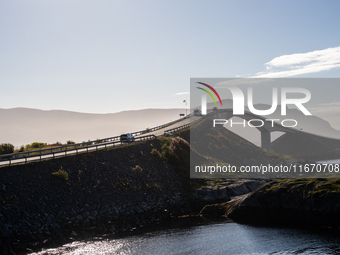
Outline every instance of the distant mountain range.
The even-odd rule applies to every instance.
[[[79,142],[115,136],[128,132],[132,132],[167,123],[171,121],[179,118],[179,114],[185,114],[186,109],[148,109],[118,112],[119,113],[97,114],[83,113],[59,110],[51,110],[49,111],[26,108],[0,109],[0,143],[10,142],[17,147],[34,142],[39,142],[54,143],[58,141],[64,143],[68,140]],[[279,106],[276,111],[267,117],[273,119],[294,119],[298,121],[298,129],[312,133],[329,137],[340,138],[340,131],[335,129],[326,121],[316,116],[306,116],[297,109],[287,109],[287,116],[282,118]],[[255,144],[260,146],[260,132],[255,128],[233,128],[228,129]],[[217,108],[232,108],[232,100],[222,100],[223,106]],[[269,109],[270,105],[257,104],[253,107],[257,109]],[[271,136],[273,141],[284,133],[274,132]],[[208,103],[207,108],[211,109],[215,106],[214,103]]]
[[[307,116],[303,114],[300,110],[296,109],[287,109],[287,116],[281,116],[281,106],[279,105],[274,113],[270,115],[264,116],[269,119],[293,119],[297,120],[298,124],[296,128],[301,129],[304,131],[323,136],[340,139],[340,131],[333,128],[328,121],[316,116]],[[241,136],[254,144],[259,145],[261,140],[259,131],[255,128],[246,127],[246,128],[240,127],[227,128],[228,129],[237,134]],[[217,105],[217,108],[232,108],[233,101],[229,99],[225,100],[222,100],[223,107]],[[260,110],[269,109],[271,106],[264,104],[255,104],[253,108]],[[272,141],[279,137],[284,133],[278,132],[273,132],[271,135]],[[216,105],[213,103],[208,103],[207,106],[208,109],[212,109]],[[249,110],[246,106],[244,110]]]
[[[166,123],[179,118],[179,114],[185,114],[185,109],[149,109],[128,111],[106,114],[95,114],[83,113],[60,110],[52,110],[48,111],[28,108],[14,108],[10,109],[0,109],[0,143],[11,143],[17,147],[34,142],[39,142],[54,143],[58,141],[64,143],[68,140],[79,142],[115,136],[128,132],[132,132],[142,130]]]

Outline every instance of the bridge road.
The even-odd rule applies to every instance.
[[[74,155],[78,153],[83,153],[87,152],[96,151],[96,147],[88,148],[84,147],[86,148],[78,148],[78,152],[75,150],[56,152],[47,154],[43,155],[38,155],[27,158],[27,161],[24,159],[11,159],[11,164],[25,164],[25,160],[27,163],[43,160],[52,159],[53,157],[57,158],[58,157],[62,157],[72,155]],[[181,120],[175,123],[163,128],[161,128],[157,130],[136,136],[135,135],[136,138],[147,135],[154,135],[158,137],[164,135],[164,131],[182,126],[201,118],[201,116],[193,116],[189,118],[184,118]],[[113,142],[105,142],[97,145],[99,149],[103,149],[121,145],[121,143],[117,141],[117,143],[113,144],[111,143]],[[5,160],[1,161],[0,162],[0,167],[9,165],[9,160]]]

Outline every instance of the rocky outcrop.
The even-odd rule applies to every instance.
[[[218,181],[207,181],[208,186],[203,187],[197,190],[197,192],[193,197],[198,201],[206,202],[211,203],[204,206],[199,214],[207,218],[214,218],[225,217],[226,212],[230,205],[228,201],[234,198],[250,192],[255,190],[260,186],[269,181],[267,180],[256,180],[228,179],[230,180]],[[216,203],[222,201],[222,203]]]
[[[237,196],[248,193],[254,190],[268,181],[263,179],[253,180],[255,179],[227,179],[222,181],[216,181],[212,180],[206,181],[207,185],[197,189],[196,193],[193,195],[193,199],[198,201],[202,201],[208,203],[214,203],[224,201],[229,201],[232,197]]]
[[[238,222],[251,223],[302,224],[313,226],[321,226],[340,227],[340,219],[338,216],[340,212],[340,181],[336,179],[296,179],[294,180],[287,180],[273,181],[264,185],[251,193],[238,197],[232,200],[225,205],[224,215],[233,220]]]

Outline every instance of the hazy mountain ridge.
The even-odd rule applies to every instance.
[[[300,110],[287,108],[287,112],[286,116],[281,116],[281,105],[278,105],[275,112],[269,115],[263,116],[269,119],[280,119],[281,121],[284,119],[296,119],[299,124],[295,127],[304,131],[323,136],[340,139],[340,131],[332,127],[329,122],[317,116],[308,116],[303,114]],[[260,135],[259,131],[255,128],[247,127],[236,127],[238,126],[232,128],[228,127],[229,130],[241,136],[255,144],[260,145]],[[232,99],[222,100],[223,106],[218,105],[217,108],[222,109],[229,108],[233,108],[233,103]],[[265,104],[255,104],[254,107],[255,109],[260,110],[268,109],[272,106]],[[276,139],[284,133],[278,132],[271,133],[272,141]],[[216,105],[213,103],[208,103],[207,106],[208,109],[212,109]],[[249,111],[248,107],[246,105],[244,110]]]
[[[17,146],[34,142],[42,142],[53,143],[57,141],[65,143],[68,139],[78,142],[115,136],[125,132],[132,132],[167,123],[178,118],[180,113],[185,113],[185,109],[148,109],[127,111],[115,113],[102,114],[84,113],[75,112],[60,110],[49,110],[49,111],[27,108],[13,108],[11,109],[0,109],[0,117],[1,121],[0,130],[0,143],[8,142]]]
[[[41,142],[54,143],[57,141],[64,143],[68,140],[79,142],[115,136],[125,132],[132,132],[142,130],[148,127],[152,127],[163,124],[179,118],[179,114],[185,113],[186,109],[149,109],[125,111],[114,113],[100,114],[84,113],[60,110],[42,110],[27,108],[0,109],[0,143],[8,142],[17,146],[34,142]],[[274,113],[265,117],[273,119],[296,119],[298,122],[298,128],[304,131],[324,136],[336,138],[340,138],[340,131],[335,129],[326,121],[316,116],[306,116],[297,109],[287,109],[287,114],[284,118],[280,112],[280,107],[279,105]],[[260,145],[260,135],[258,129],[249,127],[243,128],[238,127],[228,129],[257,145]],[[232,100],[222,100],[223,107],[219,106],[217,108],[232,108]],[[256,104],[254,109],[269,109],[270,105],[260,104]],[[284,133],[272,132],[272,141]],[[216,106],[212,103],[208,103],[208,110]]]

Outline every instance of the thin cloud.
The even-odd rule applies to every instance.
[[[220,82],[215,85],[214,88],[225,88],[226,86],[230,86],[251,85],[256,85],[270,82],[274,79],[262,79],[244,78],[236,78],[234,79],[229,79],[225,81]]]
[[[256,74],[253,78],[274,78],[287,77],[305,74],[331,70],[340,67],[340,45],[339,47],[329,48],[322,50],[318,50],[310,52],[304,53],[299,53],[287,55],[280,56],[273,59],[265,64],[267,70]]]
[[[190,94],[190,92],[181,92],[174,94],[175,95],[183,95]]]

